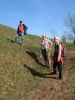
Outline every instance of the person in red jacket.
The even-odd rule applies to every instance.
[[[54,48],[53,61],[54,61],[53,64],[53,70],[54,70],[53,74],[57,74],[56,66],[58,66],[59,75],[59,79],[62,79],[62,58],[61,54],[62,48],[61,44],[59,42],[59,38],[58,37],[54,37],[55,47]]]

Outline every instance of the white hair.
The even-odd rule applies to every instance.
[[[55,37],[53,38],[59,40],[59,38],[57,37]]]
[[[42,37],[45,36],[46,38],[46,34],[43,34]]]

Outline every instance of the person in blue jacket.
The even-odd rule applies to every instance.
[[[28,29],[26,25],[22,23],[24,22],[20,21],[20,23],[18,27],[16,36],[15,37],[15,41],[13,42],[17,43],[18,41],[18,37],[21,36],[22,41],[22,45],[24,45],[24,35],[26,35],[26,30]]]

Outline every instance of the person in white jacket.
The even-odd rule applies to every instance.
[[[50,53],[51,47],[53,43],[48,39],[46,38],[46,34],[45,34],[43,35],[42,36],[41,45],[41,49],[42,53],[45,63],[45,68],[51,68],[51,60]]]

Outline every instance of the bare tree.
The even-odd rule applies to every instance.
[[[67,32],[69,31],[64,31],[64,35],[62,37],[62,41],[64,41],[65,40],[71,42],[69,43],[73,42],[74,37],[73,36],[73,32],[71,31]]]
[[[71,42],[69,43],[73,42],[73,36],[70,32],[68,35],[68,40]]]
[[[74,42],[75,40],[75,14],[72,15],[68,14],[66,19],[64,19],[64,25],[70,29],[74,34]]]
[[[66,42],[67,38],[65,34],[64,33],[61,37],[62,42]]]
[[[57,32],[53,29],[51,29],[50,33],[52,34],[53,38],[55,37]]]

